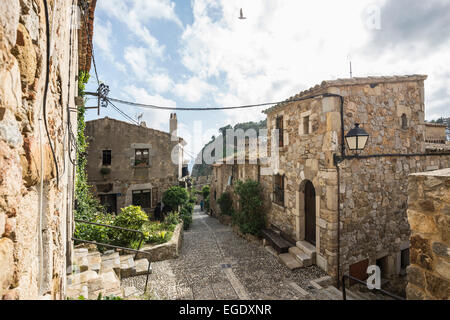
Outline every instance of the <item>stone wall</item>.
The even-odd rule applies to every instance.
[[[447,140],[446,131],[446,125],[444,124],[426,123],[425,129],[426,127],[425,138],[426,142],[435,143],[440,143],[445,144]]]
[[[117,209],[122,208],[132,204],[132,190],[152,190],[152,193],[157,194],[157,201],[161,200],[163,192],[173,185],[178,185],[179,166],[172,161],[172,151],[177,142],[172,141],[169,133],[135,125],[114,119],[105,118],[86,122],[86,134],[89,145],[88,149],[87,164],[88,183],[94,187],[93,192],[97,194],[117,194]],[[135,148],[149,149],[150,157],[150,165],[145,167],[135,167]],[[102,163],[102,150],[111,150],[111,166],[105,166],[111,170],[110,174],[102,174],[100,170],[104,167]],[[154,200],[151,207],[155,207],[157,203]],[[104,189],[107,184],[110,188]]]
[[[70,12],[71,0],[49,1],[52,52],[46,113],[43,114],[43,99],[47,68],[46,55],[46,34],[44,4],[41,0],[9,0],[0,2],[0,214],[0,299],[63,299],[65,290],[66,258],[70,261],[74,168],[69,159],[69,140],[71,136],[68,126],[70,121],[76,136],[76,113],[69,119],[68,108],[74,108],[74,95],[77,91],[78,59],[77,32],[71,33]],[[52,144],[58,167],[54,163],[51,146]],[[48,137],[45,129],[44,118],[48,124]],[[75,154],[73,149],[70,157],[74,160]]]
[[[408,220],[411,227],[411,264],[407,270],[408,275],[407,298],[411,300],[450,300],[450,221],[449,217],[450,211],[450,168],[433,172],[410,174],[408,181]]]

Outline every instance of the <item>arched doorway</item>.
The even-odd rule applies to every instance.
[[[311,244],[316,245],[316,194],[314,186],[311,181],[307,181],[305,185],[304,197],[305,215],[305,240]]]

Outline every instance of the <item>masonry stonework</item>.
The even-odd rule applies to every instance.
[[[87,166],[88,183],[93,187],[93,192],[97,195],[117,195],[117,210],[132,204],[133,191],[151,190],[150,208],[145,208],[149,213],[161,200],[163,192],[172,186],[178,185],[179,171],[179,164],[172,160],[178,161],[173,149],[183,140],[172,141],[171,134],[142,126],[139,126],[108,118],[105,118],[86,122],[86,134],[89,145],[88,149]],[[145,166],[135,166],[135,149],[149,149],[149,164]],[[102,150],[111,150],[111,165],[104,165],[102,161]],[[101,168],[108,168],[110,173],[104,173]]]
[[[411,227],[411,264],[407,270],[408,275],[407,298],[411,300],[450,300],[450,221],[449,217],[450,209],[450,168],[431,172],[411,174],[408,181],[408,207],[407,211],[409,223]]]
[[[69,118],[68,108],[75,108],[74,96],[77,91],[78,57],[77,32],[71,32],[70,13],[71,0],[48,1],[51,20],[51,63],[47,65],[47,56],[46,18],[44,12],[44,2],[40,0],[9,0],[0,2],[0,99],[0,299],[63,299],[65,290],[66,259],[70,262],[70,254],[72,227],[72,205],[74,178],[74,167],[69,159],[69,151],[73,160],[76,153],[68,148],[70,136],[69,123],[76,132],[76,113]],[[46,115],[43,114],[43,99],[47,67],[50,71]],[[58,170],[54,162],[51,145],[54,151]],[[48,136],[45,127],[44,118],[48,125]]]

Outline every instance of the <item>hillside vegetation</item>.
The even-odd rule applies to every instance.
[[[227,156],[226,151],[226,129],[233,129],[235,130],[242,129],[245,131],[249,129],[255,129],[258,134],[260,129],[266,129],[266,120],[263,120],[259,122],[253,122],[239,123],[234,126],[228,125],[219,129],[219,134],[217,138],[224,137],[224,146],[223,153],[224,157]],[[204,163],[202,158],[202,164],[194,164],[192,171],[192,176],[196,177],[203,176],[209,176],[212,171],[212,166]],[[202,148],[201,152],[197,155],[197,159],[202,156],[204,149],[209,145],[215,141],[216,137],[212,136],[210,141]]]

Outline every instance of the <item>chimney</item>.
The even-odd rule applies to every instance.
[[[177,132],[177,117],[176,113],[171,113],[170,116],[170,129],[171,141],[178,141]]]

